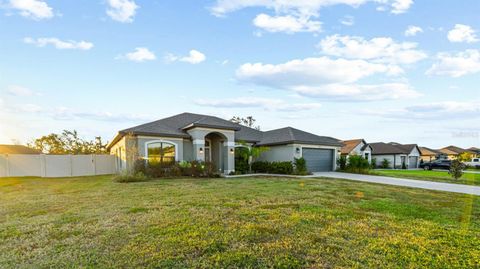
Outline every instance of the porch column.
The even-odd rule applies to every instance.
[[[223,170],[224,174],[229,174],[230,172],[234,172],[235,168],[235,142],[233,141],[228,140],[223,143],[223,153],[224,151],[223,157],[224,155],[223,162]]]

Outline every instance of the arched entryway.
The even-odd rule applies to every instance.
[[[228,140],[226,136],[220,133],[216,132],[211,132],[205,136],[204,153],[205,155],[204,160],[208,162],[212,162],[215,166],[217,170],[222,171],[227,170],[226,165],[228,156],[227,147],[225,147],[225,142]]]

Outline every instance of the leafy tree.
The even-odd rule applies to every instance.
[[[256,118],[255,120],[252,116],[248,116],[245,118],[237,116],[235,116],[231,118],[230,121],[236,123],[252,128],[259,130],[260,130],[260,126],[255,126]]]
[[[451,163],[451,165],[448,173],[456,180],[457,180],[462,177],[463,173],[463,171],[465,168],[465,166],[461,161],[457,160],[453,160]]]
[[[61,134],[56,134],[54,133],[35,139],[31,142],[27,144],[30,147],[39,150],[43,153],[48,154],[103,154],[107,153],[106,146],[102,141],[101,137],[95,137],[95,139],[91,141],[85,140],[79,137],[77,130],[70,131],[65,129]]]
[[[473,154],[472,154],[468,152],[464,152],[460,154],[457,159],[461,162],[466,162],[471,161],[472,157],[473,159]]]
[[[261,154],[262,153],[267,151],[270,149],[267,147],[256,147],[250,146],[246,143],[244,142],[240,142],[240,143],[243,147],[245,149],[240,152],[241,156],[244,160],[248,162],[249,168],[249,173],[252,173],[252,164]]]

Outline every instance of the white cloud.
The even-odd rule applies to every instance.
[[[114,20],[124,23],[129,23],[133,22],[133,17],[135,16],[136,12],[136,10],[140,7],[132,0],[107,0],[109,7],[106,12],[108,16],[109,16]]]
[[[423,31],[423,29],[422,28],[418,26],[410,25],[405,31],[404,35],[408,37],[409,36],[415,36],[419,33],[422,33]]]
[[[393,64],[411,64],[419,61],[427,57],[427,54],[417,49],[417,43],[407,42],[397,43],[392,38],[384,37],[378,37],[367,40],[362,37],[354,36],[349,36],[333,35],[325,38],[320,42],[318,46],[324,54],[353,59],[357,59],[372,60],[377,62],[381,62]]]
[[[299,59],[276,65],[259,63],[247,63],[239,67],[236,72],[237,79],[241,82],[278,89],[288,90],[303,96],[336,100],[341,101],[368,101],[419,97],[420,94],[413,89],[408,84],[402,83],[388,83],[376,85],[359,85],[358,80],[375,75],[384,75],[388,76],[397,75],[401,73],[398,67],[379,63],[371,63],[363,60],[332,59],[325,57],[313,58]]]
[[[353,16],[350,16],[349,15],[345,16],[342,20],[341,18],[340,23],[347,26],[351,26],[355,24],[355,20]]]
[[[303,96],[318,98],[326,98],[341,101],[368,101],[389,100],[393,100],[409,98],[416,98],[416,97],[422,96],[409,85],[404,83],[388,83],[386,84],[368,85],[346,84],[331,84],[320,86],[299,86],[292,88],[295,92]]]
[[[136,62],[140,62],[151,61],[156,59],[156,55],[147,48],[143,47],[137,47],[134,51],[121,56],[118,56],[117,59],[125,59]]]
[[[453,29],[449,31],[447,37],[450,42],[461,42],[472,43],[480,41],[478,40],[480,39],[476,36],[476,32],[471,26],[460,24],[456,24]]]
[[[35,39],[30,37],[26,37],[23,41],[27,44],[31,44],[35,45],[39,47],[44,47],[48,45],[51,45],[58,49],[72,49],[85,50],[89,50],[94,47],[93,43],[88,42],[84,41],[79,41],[79,42],[71,40],[63,41],[57,38],[39,38]]]
[[[317,109],[321,107],[321,104],[317,103],[290,103],[280,99],[276,99],[253,97],[237,97],[239,98],[225,99],[200,99],[194,102],[201,106],[229,108],[259,108],[270,111],[276,111],[289,112],[311,110]]]
[[[437,62],[434,63],[426,73],[428,75],[444,75],[454,77],[460,77],[468,74],[472,74],[480,72],[480,50],[468,50],[454,54],[446,53],[439,53],[437,56]]]
[[[36,93],[30,89],[28,89],[28,88],[16,85],[11,85],[7,87],[7,92],[10,94],[15,96],[26,97],[37,95],[39,94],[37,93]]]
[[[447,101],[445,102],[424,103],[422,104],[409,106],[402,108],[396,109],[368,110],[364,111],[366,114],[379,116],[387,118],[414,119],[454,119],[458,118],[462,119],[475,117],[476,118],[480,117],[480,101],[457,102],[455,101]]]
[[[413,0],[392,0],[391,3],[392,10],[390,11],[394,14],[399,14],[404,13],[410,8],[413,3]]]
[[[275,88],[281,88],[304,84],[319,84],[342,83],[352,83],[362,78],[376,74],[384,74],[395,75],[399,74],[399,69],[382,64],[369,63],[369,62],[362,60],[332,59],[325,57],[318,58],[313,58],[299,59],[276,65],[259,63],[247,63],[242,65],[236,72],[237,78],[241,81],[259,84]]]
[[[10,7],[14,9],[19,10],[21,16],[31,18],[36,20],[53,18],[53,10],[45,1],[37,0],[10,0]]]
[[[257,15],[253,22],[254,25],[269,32],[284,32],[288,33],[303,32],[319,32],[321,29],[321,22],[317,20],[310,20],[313,18],[318,18],[320,14],[321,9],[328,6],[341,5],[347,5],[353,7],[357,7],[368,2],[373,2],[382,5],[383,10],[389,9],[392,13],[397,14],[403,13],[407,11],[414,2],[411,0],[305,0],[297,1],[275,0],[217,0],[211,9],[212,14],[216,16],[223,17],[227,14],[241,9],[253,7],[262,7],[269,10],[272,10],[274,14],[270,15],[263,13]],[[345,25],[353,25],[353,20],[345,20]]]
[[[193,49],[192,51],[191,49],[188,56],[178,56],[170,53],[165,56],[165,60],[168,62],[173,62],[177,61],[186,62],[192,64],[198,64],[206,60],[206,58],[205,54]]]
[[[269,32],[284,32],[288,33],[303,32],[321,32],[321,22],[309,20],[309,17],[304,16],[300,17],[296,17],[291,15],[281,16],[271,16],[264,13],[257,15],[253,22],[256,27],[260,28]]]

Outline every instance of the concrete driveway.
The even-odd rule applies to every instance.
[[[441,191],[476,195],[480,195],[480,186],[474,186],[459,184],[454,184],[437,182],[417,180],[398,178],[382,176],[365,175],[355,174],[336,172],[315,172],[311,177],[316,177],[337,178],[365,182],[375,183],[399,186],[417,188]]]

